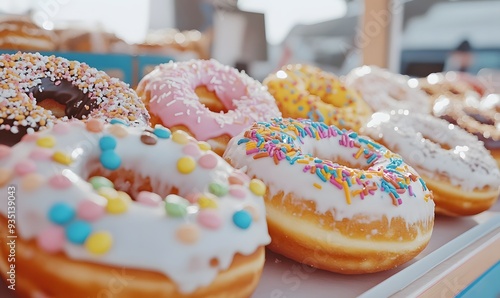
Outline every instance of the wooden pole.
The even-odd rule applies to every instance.
[[[392,13],[391,0],[364,0],[364,12],[362,24],[362,30],[358,33],[357,40],[358,45],[362,50],[363,64],[368,65],[374,65],[386,68],[389,66],[389,56]]]

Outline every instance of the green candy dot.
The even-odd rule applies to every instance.
[[[105,187],[114,188],[114,184],[108,179],[104,177],[100,176],[95,176],[91,178],[90,178],[88,182],[90,183],[95,190],[97,190],[103,187]]]
[[[221,197],[227,194],[228,193],[228,189],[227,185],[222,184],[214,182],[213,182],[209,184],[209,192],[219,197]]]
[[[179,196],[171,194],[172,195],[168,195],[165,199],[165,209],[168,215],[174,217],[181,217],[186,215],[187,213],[187,208],[189,205],[189,201]]]

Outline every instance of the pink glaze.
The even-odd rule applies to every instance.
[[[214,60],[193,60],[188,62],[170,63],[160,65],[139,83],[138,90],[151,92],[151,98],[149,103],[150,111],[160,117],[163,124],[168,127],[179,125],[184,125],[193,133],[195,138],[203,141],[226,134],[233,137],[256,121],[265,121],[281,116],[274,99],[259,82],[231,67],[225,66]],[[225,113],[214,113],[200,102],[194,89],[199,86],[206,86],[208,90],[213,91],[229,111]]]

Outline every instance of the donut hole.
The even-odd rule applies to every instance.
[[[195,88],[195,92],[199,99],[200,103],[201,103],[206,106],[209,110],[215,113],[227,113],[229,110],[217,95],[215,91],[211,90],[210,91],[206,85],[200,85]]]
[[[448,144],[428,135],[422,135],[422,137],[430,142],[440,146],[443,150],[449,150],[455,147],[453,147]]]
[[[50,110],[55,117],[60,118],[67,116],[65,110],[66,106],[54,100],[54,99],[49,98],[44,100],[37,103],[37,105],[47,110]]]
[[[495,121],[489,117],[488,117],[485,115],[478,113],[474,113],[471,111],[466,111],[466,115],[472,118],[481,124],[492,126],[495,126]]]

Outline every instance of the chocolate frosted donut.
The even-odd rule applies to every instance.
[[[116,118],[133,125],[147,125],[149,121],[149,115],[144,105],[137,96],[134,90],[130,89],[125,83],[83,63],[53,56],[44,56],[40,54],[24,53],[19,52],[13,55],[8,54],[0,55],[0,77],[2,81],[0,85],[0,143],[11,146],[17,143],[25,134],[32,133],[44,127],[51,127],[58,119],[63,121],[72,118],[83,120],[91,118],[101,118],[107,121]]]

